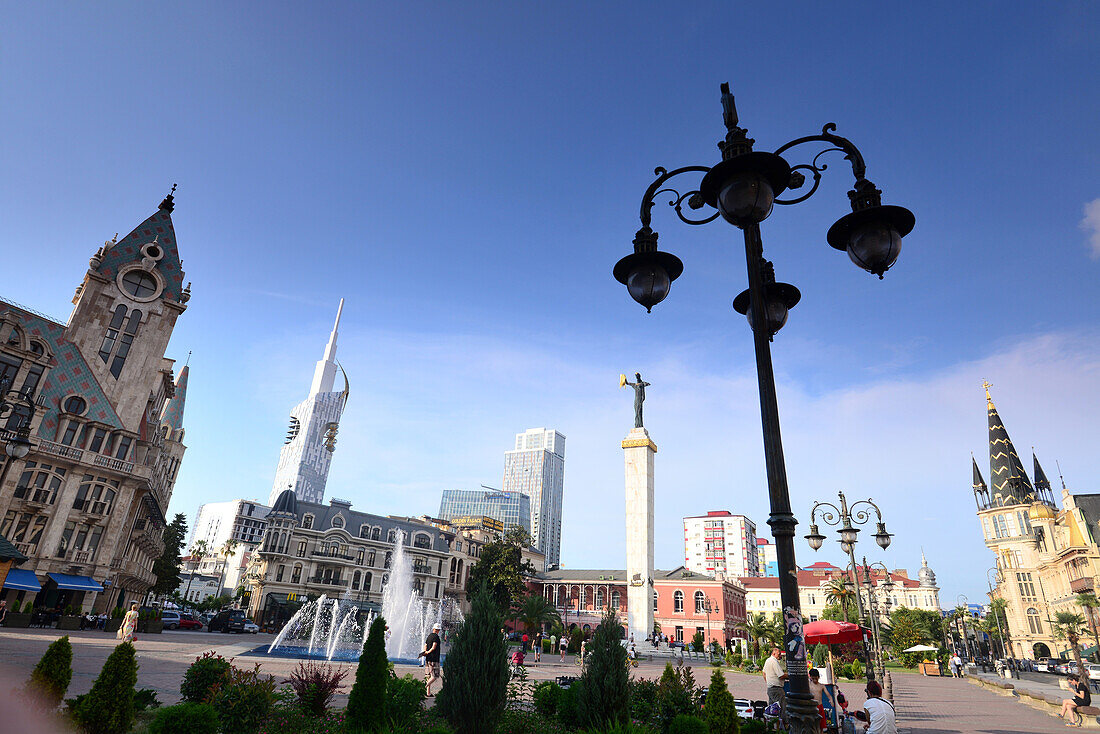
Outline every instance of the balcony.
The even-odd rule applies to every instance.
[[[37,451],[82,463],[87,463],[119,473],[130,474],[135,474],[135,467],[133,463],[107,456],[96,454],[44,439],[39,439],[36,446]]]
[[[73,509],[86,514],[101,517],[105,516],[110,513],[111,507],[110,503],[100,501],[86,500],[79,500],[74,502]]]
[[[309,554],[316,558],[320,558],[338,560],[343,560],[350,561],[355,558],[350,554],[333,554],[330,552],[324,552],[315,550]]]
[[[1070,589],[1072,593],[1091,592],[1094,588],[1094,579],[1091,577],[1081,577],[1083,578],[1071,579],[1070,582]]]
[[[315,576],[311,578],[308,578],[307,583],[325,586],[342,587],[348,584],[348,580],[338,577],[331,577]]]

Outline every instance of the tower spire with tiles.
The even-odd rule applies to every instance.
[[[1036,501],[1035,492],[989,393],[990,383],[983,381],[987,402],[990,455],[990,491],[992,504],[999,505],[1029,504]]]

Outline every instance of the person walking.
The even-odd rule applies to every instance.
[[[122,623],[115,637],[123,642],[133,642],[137,639],[134,634],[138,621],[138,602],[132,602],[130,606],[130,610],[126,613]]]
[[[876,681],[869,681],[865,688],[867,699],[864,705],[864,711],[866,718],[864,728],[867,734],[897,734],[896,720],[894,707],[887,701],[881,697],[882,693],[881,685]]]
[[[559,641],[560,657],[560,662],[564,664],[568,646],[568,637],[564,631]]]
[[[962,661],[956,651],[950,660],[950,666],[953,678],[962,678]]]
[[[541,628],[535,633],[534,644],[534,664],[541,662],[541,655],[543,644],[543,634]]]
[[[440,669],[440,660],[441,640],[439,634],[442,626],[438,623],[433,626],[431,633],[426,637],[423,651],[417,655],[424,658],[425,664],[425,674],[426,696],[433,697],[432,684],[437,680],[441,680]]]
[[[551,655],[558,650],[558,638],[556,634],[552,634],[550,638],[549,651]]]
[[[784,682],[788,676],[780,660],[782,653],[779,647],[773,645],[770,655],[762,667],[762,675],[765,681],[768,704],[779,702],[781,711],[781,716],[785,719],[785,701]]]

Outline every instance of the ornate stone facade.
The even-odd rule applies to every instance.
[[[112,239],[95,253],[73,300],[73,311],[65,323],[13,303],[0,301],[0,378],[23,404],[0,425],[0,441],[12,441],[17,430],[28,427],[33,447],[25,459],[4,459],[0,475],[0,531],[30,558],[20,567],[22,581],[6,580],[2,598],[32,600],[39,606],[105,610],[122,603],[142,599],[154,582],[152,563],[162,553],[165,515],[185,448],[183,422],[188,367],[174,380],[173,361],[164,355],[176,321],[190,299],[190,284],[186,288],[171,215],[174,207],[171,193],[153,214],[120,241]]]

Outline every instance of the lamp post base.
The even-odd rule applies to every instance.
[[[786,705],[787,714],[790,721],[790,734],[820,734],[821,730],[819,711],[811,694],[787,694]]]

